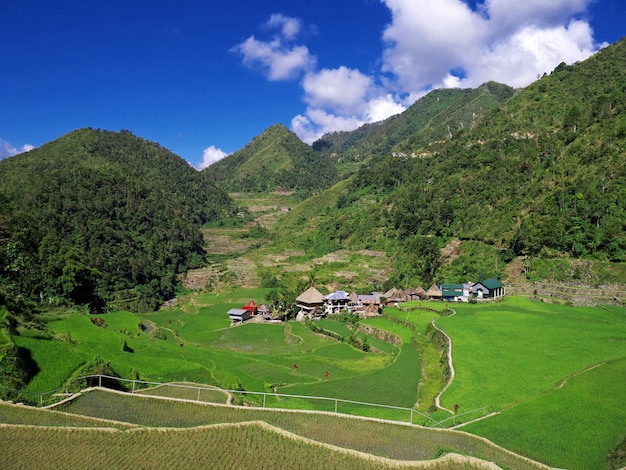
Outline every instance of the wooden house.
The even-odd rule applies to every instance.
[[[415,288],[409,288],[404,292],[409,296],[410,300],[419,300],[423,297],[425,296],[426,292],[421,286],[419,286]]]
[[[386,305],[394,305],[399,303],[408,301],[410,298],[405,292],[397,288],[393,288],[388,291],[382,295],[386,300]]]
[[[228,311],[229,318],[231,319],[232,323],[242,323],[247,320],[250,319],[251,315],[249,310],[242,309],[238,308],[233,308]]]
[[[426,292],[426,297],[429,299],[442,299],[442,293],[438,286],[434,283]]]
[[[381,309],[381,303],[380,294],[358,294],[358,311],[360,315],[362,311],[363,312],[367,312],[379,314]]]
[[[295,302],[299,309],[298,318],[304,318],[304,316],[309,316],[310,318],[324,314],[324,297],[315,287],[311,287],[297,297]]]
[[[257,307],[257,310],[258,314],[262,315],[264,319],[269,319],[271,318],[270,311],[270,305],[266,304],[262,304]]]
[[[250,300],[246,305],[241,308],[249,311],[251,315],[256,315],[258,312],[257,306],[253,300]]]
[[[489,279],[486,279],[474,284],[471,289],[472,295],[479,299],[496,299],[502,297],[506,295],[505,288],[504,284],[497,279],[493,278]]]

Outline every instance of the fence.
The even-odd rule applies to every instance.
[[[380,418],[445,429],[479,417],[485,416],[493,411],[492,407],[487,406],[452,416],[440,421],[411,408],[371,403],[335,398],[278,393],[245,391],[246,390],[227,390],[216,387],[204,385],[153,382],[135,379],[128,379],[103,375],[91,375],[77,378],[71,382],[86,381],[87,385],[128,391],[136,393],[142,390],[151,390],[147,387],[167,386],[182,391],[186,399],[201,402],[202,392],[212,391],[241,397],[246,396],[259,397],[259,407],[271,409],[294,409],[289,406],[289,400],[300,400],[295,406],[302,411],[302,402],[314,405],[306,408],[310,411],[326,411],[342,414]],[[39,405],[43,406],[45,397],[52,402],[71,396],[75,388],[71,385],[46,392],[34,392],[0,388],[2,390],[16,393],[18,397],[31,397],[31,402],[39,401]],[[169,396],[169,398],[181,398]]]

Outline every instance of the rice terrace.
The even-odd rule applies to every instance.
[[[454,304],[454,311],[442,302],[414,301],[386,308],[382,315],[350,324],[344,316],[328,317],[308,326],[302,322],[248,323],[232,327],[225,311],[268,293],[262,289],[235,289],[228,292],[193,294],[153,313],[135,314],[121,311],[98,316],[61,314],[46,319],[53,337],[44,337],[35,330],[22,329],[13,338],[18,347],[27,348],[41,371],[14,400],[35,405],[49,404],[71,396],[75,398],[45,410],[9,404],[1,405],[3,468],[86,466],[94,468],[129,465],[140,460],[143,465],[180,466],[227,468],[246,466],[254,459],[261,467],[310,468],[488,468],[492,463],[502,468],[616,468],[606,456],[619,454],[618,444],[624,437],[626,382],[626,311],[619,307],[577,307],[549,304],[514,296],[493,304]],[[99,376],[85,378],[84,361],[94,357],[120,375],[118,379]],[[370,344],[367,352],[352,345],[348,338],[355,335]],[[441,331],[452,340],[452,378],[448,365],[448,343]],[[71,393],[95,385],[77,396]]]
[[[558,64],[522,89],[491,81],[474,88],[433,89],[398,114],[348,131],[330,132],[307,144],[282,123],[273,124],[243,147],[200,170],[158,143],[134,135],[130,130],[76,129],[28,151],[0,159],[0,461],[1,469],[114,468],[317,469],[422,468],[445,469],[626,469],[626,42],[624,38],[580,62]],[[242,132],[248,118],[224,95]],[[141,72],[159,78],[151,66]]]

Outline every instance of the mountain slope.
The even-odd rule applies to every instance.
[[[8,236],[0,246],[4,295],[17,295],[53,303],[91,303],[94,309],[101,309],[105,303],[114,303],[119,307],[141,310],[153,308],[162,300],[173,296],[178,273],[203,262],[204,254],[200,226],[208,221],[229,217],[236,212],[229,197],[208,182],[182,159],[158,145],[136,137],[126,130],[119,133],[82,128],[27,153],[0,161],[0,193],[6,201],[2,209]]]
[[[309,146],[300,141],[297,136],[282,125],[274,125],[266,130],[242,149],[210,166],[203,171],[209,181],[230,192],[264,192],[282,189],[292,190],[304,195],[310,194],[329,187],[336,177],[336,171],[330,158],[315,151]]]
[[[404,153],[411,154],[433,142],[451,138],[451,134],[458,130],[475,126],[481,117],[514,95],[514,90],[507,86],[493,82],[489,82],[475,89],[436,89],[418,100],[404,112],[379,123],[367,124],[356,130],[345,132],[337,132],[325,135],[313,144],[313,148],[322,152],[337,154],[343,161],[357,159],[366,161],[373,156],[385,156],[391,153]]]
[[[571,66],[561,65],[551,73],[509,99],[471,126],[466,125],[443,141],[424,146],[425,140],[408,138],[388,149],[405,147],[414,158],[391,157],[390,152],[378,153],[370,165],[364,166],[332,204],[319,208],[310,216],[299,214],[301,229],[292,231],[291,242],[313,250],[317,242],[320,246],[365,248],[385,244],[389,252],[397,251],[399,257],[417,259],[430,238],[440,239],[440,246],[452,237],[480,242],[498,248],[506,259],[516,255],[537,255],[541,253],[626,262],[626,86],[626,40],[602,50],[587,61]],[[412,266],[397,264],[397,280],[423,280]],[[384,140],[372,135],[357,144],[363,149],[375,149]],[[284,220],[284,225],[293,227],[294,220]]]

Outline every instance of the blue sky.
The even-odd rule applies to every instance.
[[[156,141],[199,168],[241,148],[274,123],[283,123],[308,144],[327,131],[347,130],[399,113],[433,87],[475,87],[490,79],[522,88],[563,61],[570,63],[587,58],[604,45],[626,36],[626,3],[622,0],[487,0],[483,2],[456,0],[320,0],[314,2],[233,0],[219,3],[200,0],[108,0],[104,2],[66,0],[0,0],[0,159],[39,146],[77,128],[126,129],[143,138]]]

